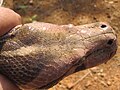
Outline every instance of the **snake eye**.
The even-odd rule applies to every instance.
[[[108,26],[104,24],[103,25],[102,23],[101,28],[106,28]]]
[[[114,40],[112,39],[110,39],[107,43],[108,45],[112,45],[112,44]]]

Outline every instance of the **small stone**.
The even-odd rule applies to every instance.
[[[109,81],[107,81],[107,85],[110,86],[111,84],[111,82]]]
[[[105,73],[101,73],[100,75],[101,77],[105,77],[107,75]]]
[[[97,5],[94,5],[94,7],[97,7]]]
[[[75,25],[72,24],[69,24],[68,27],[71,28]]]
[[[110,1],[109,4],[113,4],[114,2],[115,1]]]
[[[30,0],[29,3],[32,4],[33,4],[33,0]]]
[[[100,74],[102,73],[97,73],[98,76],[102,75]]]
[[[100,69],[100,73],[104,72],[103,71],[103,69]]]
[[[91,81],[88,81],[86,85],[84,86],[87,88],[92,85]]]
[[[73,83],[68,83],[70,84],[67,84],[68,89],[69,88],[73,87]]]

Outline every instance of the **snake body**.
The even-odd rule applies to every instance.
[[[11,31],[0,37],[0,73],[6,76],[7,77],[14,83],[22,89],[43,89],[48,88],[55,84],[65,77],[71,74],[81,70],[95,66],[108,61],[115,53],[117,48],[116,41],[116,35],[112,28],[107,24],[102,22],[100,22],[89,24],[79,26],[75,26],[71,24],[69,25],[58,25],[47,23],[38,22],[34,22],[34,23],[25,24],[21,26],[18,26],[12,29]]]

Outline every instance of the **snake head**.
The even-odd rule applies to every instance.
[[[46,23],[35,22],[33,23],[26,24],[17,28],[12,29],[12,30],[0,38],[0,72],[10,79],[12,81],[21,88],[26,89],[34,89],[38,88],[42,89],[50,87],[58,82],[65,77],[73,73],[104,63],[108,61],[116,52],[117,48],[117,44],[116,35],[114,31],[108,24],[101,22],[77,26],[71,25],[73,24],[65,25],[58,25]]]
[[[85,47],[84,49],[85,51],[83,56],[76,65],[78,65],[76,69],[76,72],[82,70],[93,67],[99,65],[103,63],[105,63],[112,58],[115,54],[117,50],[117,36],[115,32],[109,24],[103,22],[100,22],[96,23],[90,24],[86,26],[82,25],[84,26],[76,26],[77,28],[81,28],[80,31],[82,33],[80,33],[85,39],[82,41],[85,43],[83,43]],[[87,29],[84,29],[85,28]]]

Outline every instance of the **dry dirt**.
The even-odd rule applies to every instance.
[[[110,23],[110,24],[118,34],[118,50],[116,55],[106,64],[101,65],[90,69],[79,72],[69,76],[50,89],[48,90],[120,90],[120,45],[120,19],[120,0],[14,0],[14,1],[11,7],[23,17],[23,23],[25,23],[35,21],[47,22],[59,24],[67,24],[71,23],[75,25],[79,25],[84,24],[91,23],[99,21],[106,22]]]

